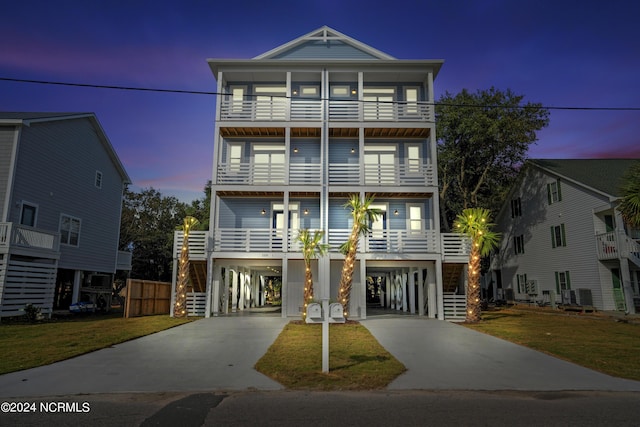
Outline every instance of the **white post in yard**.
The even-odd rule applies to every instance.
[[[323,319],[322,326],[322,372],[327,373],[329,372],[329,307],[329,299],[323,297],[322,302]]]

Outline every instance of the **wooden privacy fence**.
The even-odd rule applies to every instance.
[[[143,280],[127,279],[127,285],[125,311],[125,318],[151,315],[166,314],[170,314],[171,294],[172,283]]]

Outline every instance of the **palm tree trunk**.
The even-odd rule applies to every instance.
[[[338,302],[342,304],[345,314],[345,318],[348,315],[352,285],[352,276],[353,274],[358,243],[357,241],[351,243],[350,249],[347,253],[344,263],[341,278],[339,285],[339,289]],[[354,233],[357,239],[358,239],[358,234]]]
[[[480,315],[481,311],[480,306],[480,288],[479,284],[480,264],[480,254],[479,247],[474,241],[472,244],[468,269],[467,292],[467,304],[466,321],[474,323],[480,321]]]
[[[188,239],[188,235],[185,235],[183,245],[181,249],[180,258],[179,273],[176,290],[176,296],[174,308],[174,317],[186,317],[187,314],[186,309],[186,294],[189,278],[189,260]]]
[[[313,280],[310,262],[305,259],[305,277],[304,290],[303,313],[303,320],[307,319],[306,318],[306,312],[307,306],[313,298],[314,293],[313,290]]]

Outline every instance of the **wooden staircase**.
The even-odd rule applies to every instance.
[[[452,293],[456,291],[460,282],[460,278],[463,273],[464,269],[464,264],[456,263],[444,263],[443,266],[443,292],[448,293]]]
[[[207,261],[195,261],[191,260],[189,263],[189,273],[193,289],[189,291],[196,292],[206,292],[207,265]]]

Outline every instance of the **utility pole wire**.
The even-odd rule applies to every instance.
[[[65,86],[104,89],[138,91],[165,93],[189,94],[217,96],[218,95],[230,95],[225,93],[205,91],[135,87],[122,86],[116,85],[105,85],[50,81],[27,79],[0,77],[0,81]],[[589,111],[640,111],[640,107],[590,107],[568,106],[529,106],[525,105],[521,106],[485,105],[473,105],[435,102],[431,103],[425,102],[416,102],[423,105],[456,107],[461,108],[501,108],[505,109],[512,108],[541,108],[549,110],[566,110]],[[366,103],[372,102],[376,103],[401,104],[406,104],[408,101],[378,101],[358,100],[359,102]],[[271,95],[270,98],[291,99],[295,97],[278,95]],[[255,97],[259,95],[246,94],[244,97]],[[318,98],[314,98],[317,100],[334,100],[336,99]]]

